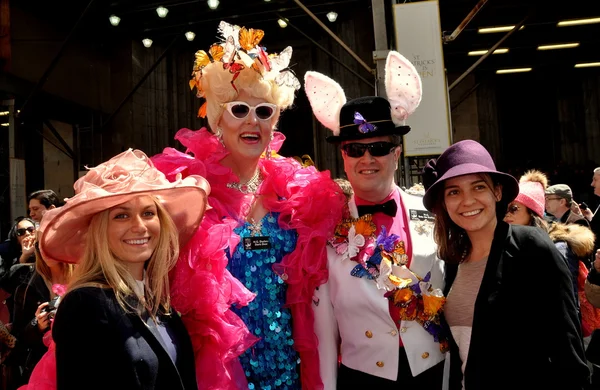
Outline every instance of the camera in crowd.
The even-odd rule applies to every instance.
[[[60,296],[55,296],[43,310],[43,311],[48,313],[48,318],[52,319],[54,316],[59,303],[61,298]]]

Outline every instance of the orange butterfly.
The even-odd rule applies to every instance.
[[[195,58],[194,69],[195,71],[200,70],[212,62],[216,61],[220,61],[223,56],[224,52],[223,47],[219,44],[213,44],[210,48],[207,54],[204,50],[200,50],[195,53]]]
[[[249,30],[243,27],[239,31],[239,43],[241,48],[247,51],[251,50],[259,44],[262,39],[264,35],[264,30],[255,29],[250,28]]]

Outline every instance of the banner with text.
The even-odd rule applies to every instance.
[[[419,107],[407,120],[407,125],[411,126],[411,130],[404,138],[404,150],[405,156],[419,156],[440,155],[450,144],[451,124],[447,83],[443,58],[442,37],[440,22],[438,1],[423,1],[414,3],[407,3],[394,5],[394,17],[397,51],[411,61],[421,76],[423,92],[422,100]]]

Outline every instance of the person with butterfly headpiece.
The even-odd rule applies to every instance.
[[[361,97],[348,101],[340,85],[328,77],[316,72],[308,72],[305,77],[305,89],[316,118],[334,133],[326,141],[340,145],[345,171],[355,193],[349,204],[352,217],[339,224],[327,247],[329,276],[328,282],[319,288],[314,297],[315,326],[319,340],[319,355],[322,378],[328,390],[360,387],[382,389],[411,388],[442,389],[444,354],[447,344],[440,328],[439,316],[443,302],[443,262],[437,258],[432,233],[432,216],[424,209],[421,196],[409,194],[398,187],[393,179],[401,153],[400,138],[411,129],[404,122],[420,103],[422,93],[420,77],[412,64],[398,52],[392,51],[387,56],[385,82],[388,99],[374,96]],[[338,366],[338,353],[342,362]]]
[[[304,166],[293,158],[284,158],[276,153],[286,137],[275,129],[281,112],[292,104],[300,84],[289,67],[292,51],[290,46],[278,54],[268,54],[262,45],[263,31],[220,22],[219,29],[221,40],[206,51],[198,51],[190,85],[204,101],[198,115],[207,117],[209,127],[195,131],[183,128],[174,137],[186,147],[186,154],[169,147],[151,160],[170,178],[176,175],[202,174],[211,185],[208,210],[189,250],[181,256],[174,273],[171,292],[173,305],[180,311],[194,343],[198,381],[200,389],[322,389],[317,352],[317,340],[313,328],[312,298],[315,288],[327,279],[325,245],[342,213],[344,194],[327,172],[320,172],[313,166]]]

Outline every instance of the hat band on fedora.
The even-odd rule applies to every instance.
[[[371,124],[375,123],[392,122],[392,120],[379,120],[377,121],[368,121],[367,123]],[[340,129],[343,128],[354,126],[359,126],[359,124],[352,123],[354,124],[351,124],[340,126]]]

